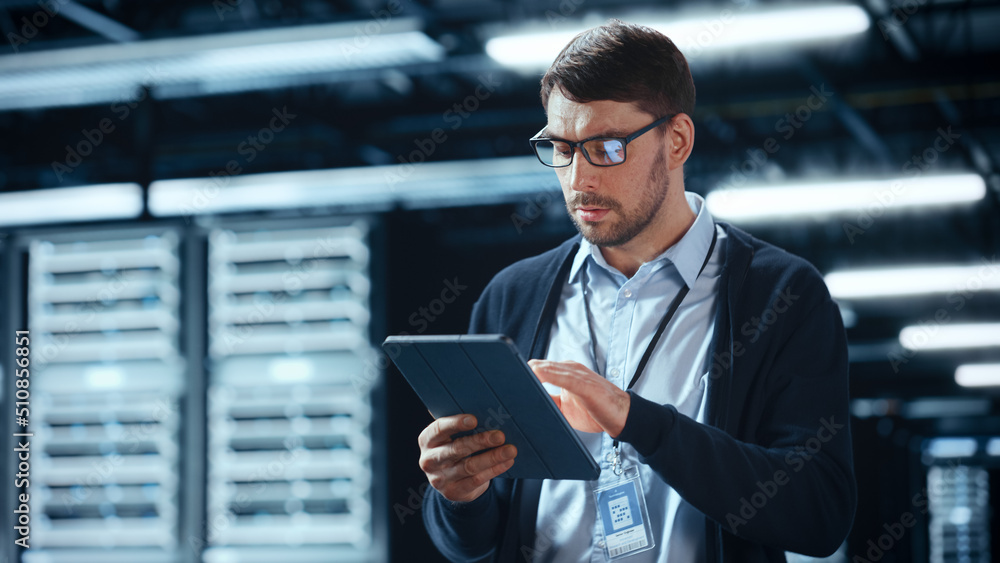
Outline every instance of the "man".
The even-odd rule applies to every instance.
[[[549,124],[530,142],[541,162],[556,169],[569,214],[581,234],[555,249],[510,266],[495,277],[474,307],[471,333],[505,333],[514,340],[540,380],[559,390],[553,399],[603,469],[598,482],[514,480],[498,477],[516,462],[515,446],[504,444],[503,429],[452,439],[454,434],[475,428],[473,417],[462,415],[437,419],[420,434],[420,465],[431,483],[424,504],[425,525],[438,548],[452,561],[602,561],[628,555],[628,561],[784,561],[785,550],[822,557],[836,551],[851,527],[856,501],[849,427],[846,341],[841,318],[818,272],[808,263],[726,224],[716,224],[698,195],[683,192],[683,165],[692,151],[694,87],[685,58],[668,38],[647,28],[613,20],[572,39],[543,77],[541,96]],[[630,487],[645,501],[646,511],[607,498],[608,487]],[[640,541],[621,543],[617,529],[634,525]]]

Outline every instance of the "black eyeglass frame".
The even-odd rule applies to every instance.
[[[615,137],[597,136],[574,142],[558,138],[538,137],[545,128],[528,141],[536,157],[543,165],[553,168],[560,168],[570,166],[575,158],[575,148],[579,147],[585,159],[592,165],[600,167],[611,167],[621,165],[627,161],[627,145],[640,136],[678,115],[674,113],[660,118],[626,137]],[[622,149],[623,153],[621,162],[610,164],[598,164],[592,161],[590,156],[583,144],[596,140],[617,140],[622,142]],[[571,155],[567,164],[559,165],[549,164],[543,161],[536,148],[537,144],[542,141],[567,143],[571,151]]]

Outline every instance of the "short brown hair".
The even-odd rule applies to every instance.
[[[606,24],[580,33],[562,50],[541,80],[541,102],[546,109],[549,96],[557,86],[569,100],[580,103],[603,100],[634,103],[638,108],[656,117],[684,112],[689,115],[693,112],[695,101],[695,88],[686,59],[671,40],[661,33],[644,26],[612,19]]]

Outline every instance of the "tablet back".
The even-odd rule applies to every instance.
[[[510,339],[502,335],[447,335],[443,336],[390,336],[383,343],[382,348],[394,362],[428,409],[435,418],[459,414],[474,414],[479,422],[475,432],[500,429],[505,434],[506,442],[516,445],[518,453],[514,464],[502,477],[517,478],[593,480],[599,476],[600,468],[523,359]]]

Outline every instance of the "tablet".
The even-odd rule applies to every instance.
[[[594,480],[600,475],[600,468],[525,361],[520,356],[514,343],[505,335],[446,335],[442,336],[389,336],[382,345],[383,350],[394,362],[424,404],[435,418],[460,414],[474,414],[479,424],[474,432],[500,429],[505,434],[506,443],[515,444],[518,453],[512,467],[500,477],[512,478]]]

